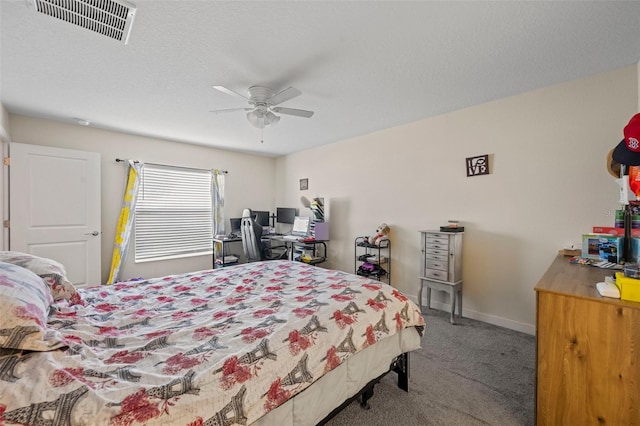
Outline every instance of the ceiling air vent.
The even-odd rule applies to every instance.
[[[121,1],[105,0],[28,0],[38,12],[57,18],[117,40],[126,44],[130,33],[136,10],[134,6]]]

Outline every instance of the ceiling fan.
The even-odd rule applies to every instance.
[[[254,126],[261,129],[269,125],[273,126],[281,119],[276,113],[308,118],[312,117],[315,112],[304,110],[276,106],[302,94],[300,90],[290,87],[277,93],[271,88],[260,86],[251,86],[248,90],[248,97],[222,86],[212,86],[217,90],[226,94],[242,98],[247,101],[252,106],[243,108],[219,109],[210,112],[219,113],[238,111],[249,111],[246,115],[250,123]]]

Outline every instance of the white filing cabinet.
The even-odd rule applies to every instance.
[[[462,317],[462,288],[463,284],[462,273],[462,244],[463,232],[446,232],[434,230],[419,231],[421,238],[421,264],[420,277],[421,283],[418,298],[419,303],[422,308],[422,291],[425,286],[427,290],[427,308],[430,308],[431,289],[445,291],[450,294],[451,308],[451,323],[454,323],[455,306],[457,299],[459,317]]]

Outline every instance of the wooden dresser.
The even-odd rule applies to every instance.
[[[568,263],[570,258],[559,255],[535,287],[537,299],[537,349],[536,422],[537,426],[550,425],[640,425],[640,303],[624,301],[601,297],[595,288],[595,284],[613,271]]]

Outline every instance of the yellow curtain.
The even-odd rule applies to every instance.
[[[130,237],[138,191],[142,167],[141,163],[129,160],[128,177],[123,199],[122,207],[120,213],[117,225],[110,271],[107,284],[111,284],[117,282],[123,260],[126,258],[126,253]]]
[[[224,224],[224,201],[225,171],[214,169],[212,173],[211,189],[212,195],[212,212],[213,236],[224,233],[225,229]],[[220,256],[222,256],[221,243],[216,243],[213,248],[214,254],[214,259],[216,259]]]

